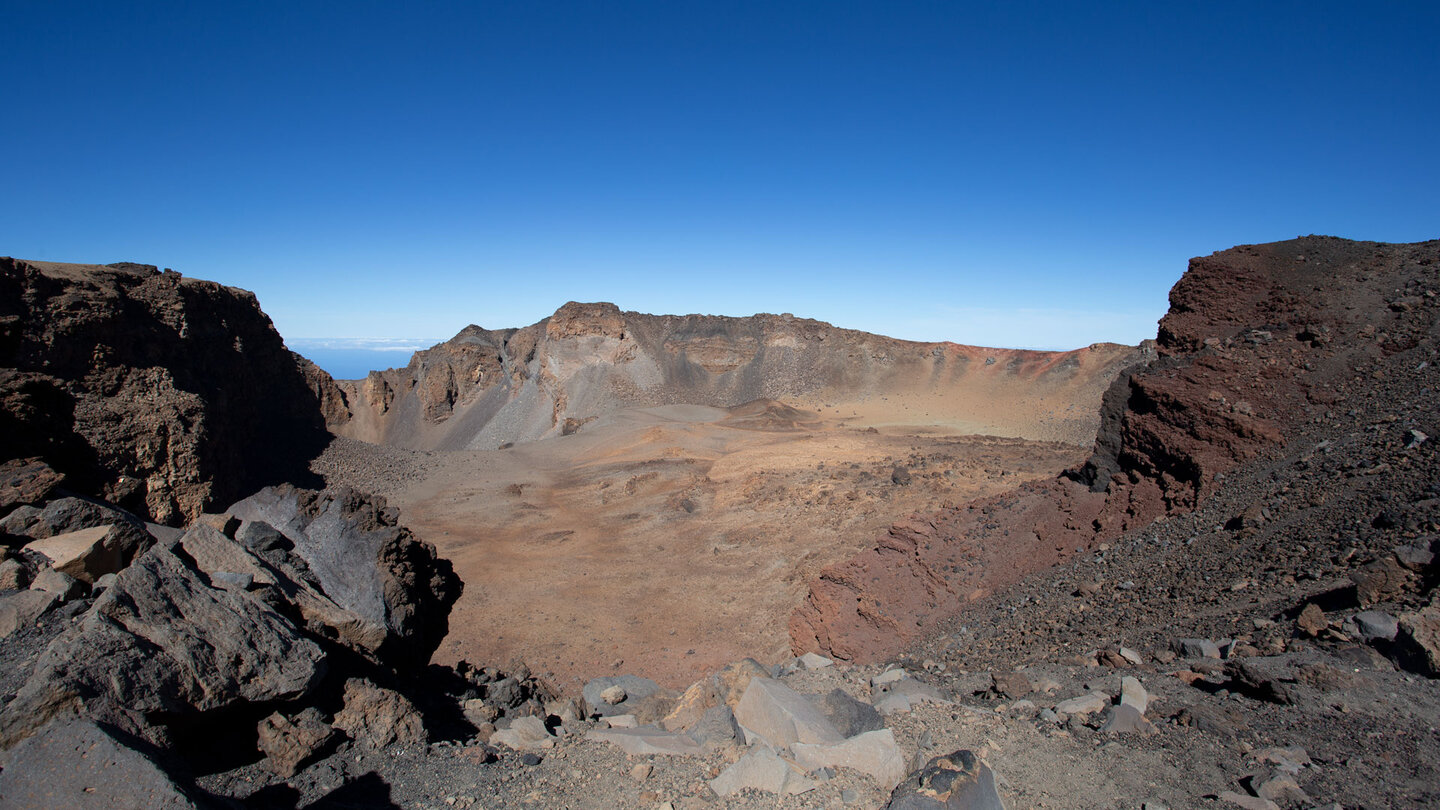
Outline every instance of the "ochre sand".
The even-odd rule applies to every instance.
[[[451,617],[450,634],[435,659],[500,663],[521,660],[565,687],[605,672],[628,672],[682,688],[701,673],[748,655],[772,664],[789,654],[788,617],[819,570],[869,546],[890,524],[908,514],[999,492],[1030,478],[1049,476],[1084,459],[1089,446],[972,434],[976,429],[1027,433],[1016,412],[998,415],[991,426],[946,417],[944,401],[895,396],[850,403],[807,402],[815,411],[754,410],[737,413],[698,405],[625,410],[586,424],[577,434],[497,450],[446,453],[430,475],[395,498],[407,524],[453,562],[467,586]],[[891,481],[897,464],[911,473],[907,486]]]

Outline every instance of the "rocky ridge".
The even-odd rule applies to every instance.
[[[848,660],[868,660],[896,653],[972,601],[1014,583],[1019,578],[1165,518],[1189,512],[1211,495],[1225,474],[1240,465],[1283,450],[1316,415],[1373,388],[1382,380],[1423,372],[1435,342],[1435,243],[1390,246],[1313,236],[1288,242],[1237,248],[1194,260],[1171,294],[1171,310],[1160,323],[1156,360],[1123,373],[1106,394],[1095,452],[1082,468],[992,499],[898,522],[872,550],[823,572],[791,621],[794,651],[820,650]],[[1413,401],[1406,411],[1421,419]]]
[[[901,341],[786,315],[762,314],[744,318],[694,315],[658,316],[622,311],[612,303],[568,303],[537,324],[518,329],[490,330],[471,325],[449,341],[415,354],[406,368],[372,372],[364,381],[342,381],[349,410],[326,412],[335,431],[343,436],[409,449],[446,450],[485,448],[573,433],[591,420],[624,408],[678,404],[731,407],[758,400],[811,396],[844,402],[902,389],[921,389],[941,397],[961,391],[991,405],[1005,397],[1096,399],[1115,373],[1137,357],[1136,348],[1102,344],[1067,352],[1036,352]],[[1076,415],[1054,418],[1054,424],[1030,438],[1087,444],[1094,431],[1094,415],[1086,408]],[[994,409],[977,404],[971,417],[982,423]]]

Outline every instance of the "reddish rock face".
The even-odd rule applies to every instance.
[[[336,397],[338,390],[321,390],[328,377],[312,367],[309,381],[249,292],[140,265],[69,265],[0,258],[0,460],[38,456],[65,477],[71,489],[96,495],[161,523],[178,523],[279,480],[306,480],[304,463],[328,441],[316,391]]]
[[[1169,514],[1192,510],[1214,491],[1216,478],[1252,457],[1280,448],[1294,428],[1334,401],[1337,386],[1356,384],[1355,367],[1416,345],[1431,333],[1437,301],[1424,295],[1422,280],[1440,259],[1440,241],[1398,246],[1311,236],[1287,242],[1239,247],[1194,260],[1170,294],[1171,309],[1159,325],[1157,359],[1123,372],[1106,394],[1094,453],[1084,467],[1006,495],[898,523],[871,550],[823,571],[790,621],[792,648],[797,654],[813,650],[844,659],[864,661],[894,654],[975,597]]]

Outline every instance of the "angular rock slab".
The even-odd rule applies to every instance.
[[[734,711],[736,721],[747,731],[762,738],[774,748],[784,748],[796,742],[813,743],[835,743],[844,739],[839,732],[819,708],[807,698],[773,679],[756,677],[750,683]]]
[[[1146,713],[1148,706],[1148,694],[1139,680],[1131,676],[1124,676],[1122,680],[1121,697],[1120,701],[1121,705],[1131,706],[1141,715]]]
[[[33,541],[24,547],[28,550],[38,552],[49,560],[53,569],[89,583],[108,573],[116,573],[123,568],[125,561],[116,537],[119,533],[119,527],[106,525],[57,535]]]
[[[997,791],[993,772],[969,750],[958,750],[947,756],[933,758],[924,768],[912,773],[894,790],[884,810],[1005,810],[1005,805]]]
[[[285,617],[253,595],[214,589],[173,545],[155,546],[117,576],[113,585],[98,597],[82,619],[56,638],[40,656],[30,677],[0,716],[0,748],[15,744],[57,715],[82,712],[131,733],[152,738],[158,730],[146,718],[167,715],[195,715],[245,702],[257,703],[295,699],[315,689],[325,672],[324,652]]]
[[[404,670],[424,666],[448,631],[449,611],[464,587],[448,560],[438,557],[434,547],[413,537],[407,528],[395,524],[395,510],[386,508],[383,498],[367,496],[347,486],[316,492],[284,485],[265,489],[231,506],[227,513],[244,521],[267,523],[291,541],[295,554],[302,558],[326,597],[355,618],[337,627],[347,642],[374,652],[387,663]]]
[[[1109,700],[1105,695],[1098,693],[1092,693],[1082,696],[1061,701],[1054,707],[1054,712],[1083,717],[1104,710],[1109,704]]]
[[[196,810],[199,806],[163,769],[112,733],[88,720],[73,719],[54,722],[7,753],[0,776],[0,806],[12,810],[50,810],[57,808],[80,810],[109,810],[113,808],[168,810]]]
[[[799,794],[814,789],[818,784],[807,777],[795,766],[787,762],[771,750],[764,748],[757,748],[728,767],[708,783],[713,791],[720,796],[728,796],[746,787],[778,794]]]
[[[891,729],[885,729],[863,733],[838,743],[819,744],[795,743],[790,747],[797,763],[808,771],[823,767],[845,767],[870,775],[883,790],[891,790],[903,780],[906,774],[906,763]]]
[[[614,744],[631,756],[656,755],[674,755],[687,756],[704,754],[704,749],[690,736],[683,733],[666,731],[652,726],[641,726],[633,728],[594,729],[587,734],[587,738]]]
[[[43,590],[23,590],[0,597],[0,640],[20,630],[34,625],[38,619],[60,604],[59,595]]]
[[[509,728],[499,730],[493,733],[490,739],[492,745],[502,744],[519,751],[536,751],[555,747],[556,740],[538,717],[526,716],[514,720]]]

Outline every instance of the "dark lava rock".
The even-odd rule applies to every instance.
[[[351,617],[349,621],[329,622],[347,644],[371,652],[393,667],[409,670],[424,666],[448,630],[448,614],[463,587],[448,560],[438,557],[433,546],[414,537],[406,527],[396,525],[396,514],[380,497],[369,497],[347,486],[318,492],[285,485],[266,489],[232,506],[228,512],[244,521],[236,536],[270,548],[279,542],[270,532],[280,532],[313,576],[320,592]]]
[[[959,750],[948,755],[931,759],[925,767],[909,775],[893,792],[884,810],[1004,810],[1004,805],[996,789],[994,773],[969,750]]]

